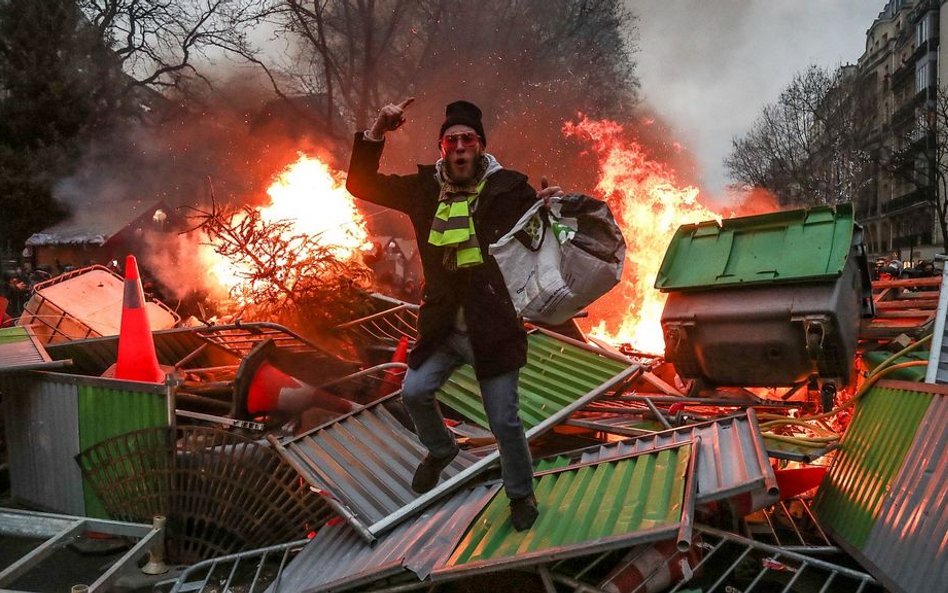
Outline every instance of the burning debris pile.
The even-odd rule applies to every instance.
[[[310,333],[323,331],[365,312],[367,291],[371,285],[371,273],[361,260],[361,252],[371,247],[363,218],[338,177],[320,160],[300,155],[299,159],[284,170],[266,191],[272,201],[266,206],[222,206],[213,201],[210,210],[194,209],[195,230],[205,236],[201,256],[216,292],[225,289],[227,297],[218,302],[235,311],[230,315],[250,320],[274,320]]]
[[[612,592],[749,590],[820,591],[921,591],[948,587],[943,537],[947,390],[918,369],[942,370],[946,307],[935,308],[943,282],[890,280],[871,284],[859,228],[848,205],[722,220],[612,122],[582,119],[564,131],[590,144],[603,173],[596,191],[615,211],[629,247],[622,285],[582,318],[554,330],[527,324],[527,362],[519,377],[521,417],[534,459],[534,487],[541,514],[531,530],[515,531],[507,518],[509,501],[499,485],[498,452],[470,365],[459,368],[437,393],[448,428],[462,447],[432,491],[413,492],[412,471],[426,456],[399,394],[406,352],[417,337],[418,305],[375,293],[362,257],[371,239],[365,221],[337,174],[319,160],[301,156],[269,186],[270,204],[257,207],[217,204],[195,214],[203,271],[236,318],[235,322],[84,336],[54,328],[90,326],[85,307],[63,307],[43,330],[58,339],[37,339],[38,312],[1,334],[0,387],[4,397],[12,492],[21,502],[62,512],[143,522],[162,514],[168,561],[188,564],[174,590],[263,589],[277,579],[281,591],[451,590],[600,591]],[[114,361],[153,344],[156,382],[131,381]],[[132,274],[125,282],[123,308],[139,312],[146,302]],[[332,334],[333,346],[309,338],[309,331]],[[63,284],[102,271],[89,268],[59,282]],[[48,417],[65,419],[52,439]]]

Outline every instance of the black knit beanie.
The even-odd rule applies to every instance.
[[[482,122],[482,112],[475,104],[463,100],[450,103],[446,108],[446,118],[440,129],[439,138],[443,136],[445,131],[450,127],[454,125],[466,125],[473,129],[478,135],[485,147],[487,144]]]

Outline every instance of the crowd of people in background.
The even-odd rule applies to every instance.
[[[912,261],[904,261],[900,252],[893,252],[887,257],[880,257],[875,260],[873,271],[873,280],[888,279],[901,279],[931,277],[941,274],[941,270],[936,268],[934,260],[916,259]]]

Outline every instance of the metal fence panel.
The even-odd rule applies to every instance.
[[[307,591],[313,593],[329,590],[339,590],[355,587],[409,570],[420,580],[426,579],[434,566],[450,553],[477,514],[497,491],[499,486],[481,486],[458,494],[429,509],[415,519],[402,524],[370,545],[348,524],[342,523],[324,528],[286,569],[280,579],[278,589],[274,587],[271,591]]]
[[[279,445],[278,451],[299,470],[307,480],[346,507],[354,515],[353,519],[366,526],[378,521],[417,498],[411,487],[414,471],[426,454],[426,450],[417,437],[403,426],[385,407],[384,403],[378,403]],[[465,452],[461,452],[444,471],[448,480],[474,463],[477,459]]]
[[[595,353],[591,348],[583,348],[544,333],[536,332],[528,336],[527,364],[520,370],[519,387],[520,416],[526,429],[530,429],[577,399],[579,395],[587,393],[633,364]],[[472,367],[465,365],[455,372],[437,394],[438,400],[482,427],[489,428],[485,412],[481,400],[479,387]]]
[[[146,428],[168,426],[169,422],[167,409],[166,396],[127,389],[110,388],[98,385],[80,385],[78,391],[79,451],[84,450],[108,439],[129,432]],[[110,516],[90,485],[86,485],[83,489],[87,516],[106,518]]]
[[[694,500],[687,500],[693,456],[698,454],[689,442],[625,459],[602,462],[571,469],[555,470],[540,476],[535,484],[535,493],[541,512],[537,521],[529,531],[517,532],[509,521],[509,501],[503,492],[498,493],[475,521],[448,560],[433,572],[433,579],[452,578],[458,574],[540,564],[551,559],[580,555],[640,542],[655,541],[674,536],[684,521],[690,521]]]
[[[946,321],[948,317],[948,266],[943,271],[931,345],[929,361],[925,380],[929,383],[938,383],[943,384],[948,383],[948,335],[948,325]],[[943,267],[946,261],[943,257],[941,260]]]
[[[73,458],[79,451],[78,410],[78,387],[72,384],[48,381],[38,375],[25,375],[0,379],[0,392],[3,398],[5,431],[9,455],[11,492],[14,497],[38,508],[75,515],[83,515],[85,511],[82,482],[79,468]]]
[[[948,386],[891,381],[881,383],[860,401],[853,421],[841,444],[840,452],[818,492],[815,510],[822,524],[848,553],[854,556],[889,588],[910,593],[948,590],[948,551],[945,536],[948,531],[948,505],[945,498],[948,481]]]
[[[51,360],[49,356],[29,327],[13,327],[0,329],[0,373],[64,366],[63,362]]]

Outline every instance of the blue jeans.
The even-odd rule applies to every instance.
[[[435,394],[455,370],[465,363],[474,365],[473,351],[467,334],[454,331],[437,350],[416,369],[409,369],[404,380],[402,394],[403,401],[412,418],[421,441],[433,456],[442,457],[452,454],[457,447],[454,437],[446,427]],[[509,499],[524,498],[532,494],[533,465],[523,426],[518,414],[519,398],[517,389],[519,369],[478,382],[490,428],[496,439],[500,453],[503,484]]]

